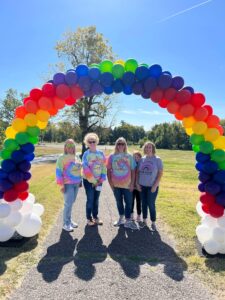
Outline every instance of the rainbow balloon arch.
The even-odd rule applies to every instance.
[[[176,119],[181,121],[190,139],[193,149],[196,153],[196,168],[199,173],[198,178],[200,182],[198,188],[201,193],[196,208],[198,213],[201,217],[201,223],[196,229],[197,237],[202,245],[209,254],[225,253],[225,217],[224,213],[225,203],[225,140],[223,128],[220,124],[220,119],[213,113],[212,106],[205,104],[205,97],[202,93],[196,92],[189,86],[184,86],[184,79],[178,75],[173,77],[170,72],[162,70],[161,66],[156,64],[149,66],[145,64],[138,64],[134,58],[126,61],[118,60],[114,63],[108,60],[104,60],[99,64],[93,64],[89,66],[82,64],[64,73],[56,73],[52,79],[43,85],[41,89],[37,88],[32,89],[29,96],[23,100],[23,105],[16,108],[15,115],[11,125],[5,132],[6,137],[1,155],[0,182],[0,242],[4,242],[12,238],[15,232],[26,237],[34,236],[40,231],[42,222],[40,217],[44,210],[43,206],[35,202],[35,196],[29,193],[29,186],[31,162],[34,158],[34,145],[38,143],[38,137],[41,129],[46,128],[49,118],[55,115],[66,105],[70,106],[86,97],[104,94],[120,93],[140,95],[145,99],[150,99],[161,107],[166,109],[169,113],[174,115]]]

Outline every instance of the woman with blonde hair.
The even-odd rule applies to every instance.
[[[114,223],[114,226],[124,225],[124,227],[132,229],[137,229],[136,224],[130,219],[131,215],[132,193],[134,188],[135,174],[135,168],[136,164],[132,155],[128,153],[126,140],[122,136],[116,140],[115,144],[114,153],[109,156],[107,163],[107,174],[109,183],[113,191],[116,201],[119,214],[119,220]],[[125,201],[125,207],[123,206]]]
[[[147,141],[143,147],[143,151],[145,156],[141,158],[138,165],[137,178],[137,187],[141,194],[142,207],[143,217],[143,222],[144,226],[147,225],[147,220],[148,208],[150,212],[150,218],[152,223],[151,226],[152,231],[156,230],[155,220],[156,222],[156,212],[155,203],[157,196],[159,188],[159,184],[163,173],[163,166],[162,161],[160,157],[156,156],[156,148],[153,142]]]
[[[84,153],[82,158],[83,174],[83,182],[86,193],[87,198],[86,205],[86,211],[87,225],[90,226],[98,225],[102,225],[103,223],[98,217],[99,198],[102,184],[106,179],[106,174],[105,157],[104,153],[96,148],[96,147],[99,142],[99,138],[97,134],[93,133],[88,133],[84,138],[84,142],[88,149]]]
[[[82,179],[81,176],[81,164],[80,160],[76,155],[76,148],[74,140],[68,138],[64,145],[64,154],[59,156],[56,165],[56,178],[57,184],[61,185],[61,191],[64,196],[64,200],[63,223],[63,229],[67,231],[73,231],[74,228],[79,227],[76,223],[71,220],[72,207],[76,199],[80,183]]]

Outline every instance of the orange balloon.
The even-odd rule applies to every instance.
[[[188,117],[192,116],[194,111],[194,107],[190,104],[186,104],[182,105],[179,111],[179,112],[182,116],[186,118],[187,117]]]
[[[42,96],[38,101],[39,107],[44,110],[48,110],[52,108],[53,106],[53,104],[50,98]]]
[[[191,117],[184,118],[182,122],[184,127],[187,128],[191,128],[196,121],[193,116],[189,116]]]
[[[65,100],[58,97],[54,97],[53,100],[54,107],[58,109],[62,109],[65,105]]]
[[[194,114],[194,118],[198,121],[204,121],[208,116],[208,111],[207,109],[203,107],[198,107],[200,108],[197,108]]]
[[[209,128],[211,128],[215,127],[219,125],[220,121],[219,117],[215,115],[211,115],[207,118],[206,122],[207,122]]]
[[[178,111],[180,107],[178,103],[174,101],[172,101],[168,103],[167,107],[167,111],[172,114],[174,114]]]

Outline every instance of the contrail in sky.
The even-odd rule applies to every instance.
[[[174,17],[182,14],[186,12],[196,8],[204,5],[208,3],[214,1],[212,0],[208,0],[206,1],[205,1],[196,5],[193,6],[184,10],[180,11],[165,18],[159,21],[158,23],[161,23],[170,19]]]

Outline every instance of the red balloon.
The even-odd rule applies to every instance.
[[[212,115],[208,117],[206,121],[208,125],[209,128],[213,128],[219,125],[220,121],[219,117],[215,115]]]
[[[39,88],[35,88],[30,91],[30,96],[33,100],[37,101],[42,95],[42,90],[39,89]]]
[[[29,194],[26,190],[25,192],[19,193],[18,198],[22,200],[22,201],[26,200],[29,195]]]
[[[219,126],[216,126],[216,130],[217,128],[221,136],[222,135],[224,134],[224,129],[221,125],[217,125]]]
[[[176,101],[180,104],[185,104],[189,102],[191,97],[191,95],[190,91],[186,90],[180,90],[182,91],[178,91],[176,97]]]
[[[54,97],[53,99],[54,107],[58,109],[62,109],[65,105],[65,100],[57,97]]]
[[[193,115],[194,109],[193,105],[192,105],[188,103],[189,104],[185,104],[181,106],[179,112],[182,116],[186,118],[187,117],[189,117]]]
[[[208,116],[208,111],[207,109],[203,107],[198,107],[200,108],[197,108],[194,114],[194,118],[198,121],[204,121]]]
[[[183,120],[183,117],[179,112],[178,110],[175,114],[175,118],[178,120]]]
[[[177,94],[177,90],[173,88],[170,88],[164,91],[164,98],[170,101],[174,99],[175,98]]]
[[[50,98],[42,96],[38,101],[39,107],[44,110],[48,110],[52,108],[53,106],[53,104]]]
[[[157,88],[152,92],[151,91],[150,97],[153,102],[157,103],[162,99],[163,95],[163,91],[161,89]]]
[[[38,104],[33,100],[28,100],[24,105],[26,109],[27,112],[32,113],[36,113],[38,109]]]
[[[17,191],[13,189],[9,189],[11,190],[6,190],[8,191],[4,192],[3,199],[8,202],[11,202],[17,199],[18,197],[18,191]]]
[[[54,97],[56,92],[55,86],[51,83],[47,83],[42,86],[42,90],[43,96],[50,97]]]
[[[32,100],[31,97],[27,97],[23,99],[23,102],[24,104],[30,100]]]
[[[213,113],[213,108],[209,105],[204,105],[203,107],[207,109],[208,111],[208,116],[212,115]]]
[[[158,104],[159,104],[160,107],[165,108],[166,108],[168,104],[170,101],[166,99],[161,99]]]
[[[24,106],[18,106],[15,111],[15,116],[19,118],[22,118],[23,119],[27,113],[27,112]]]
[[[69,97],[65,99],[65,103],[68,105],[74,105],[76,102],[78,100],[72,97]]]
[[[60,98],[65,99],[69,97],[70,95],[70,88],[65,84],[59,84],[56,88],[56,96],[58,96]]]
[[[215,201],[215,197],[213,195],[206,193],[202,193],[200,197],[200,199],[201,203],[209,205],[213,204]]]
[[[209,205],[207,204],[203,204],[202,206],[202,210],[207,214],[209,214]]]
[[[81,90],[79,86],[75,85],[73,86],[72,86],[70,90],[71,90],[71,96],[76,99],[79,99],[84,96],[84,94],[82,90]]]
[[[168,112],[172,114],[174,114],[178,111],[180,107],[178,103],[176,101],[172,101],[168,103],[167,108]]]
[[[221,217],[222,216],[223,216],[224,211],[224,207],[216,203],[213,203],[213,204],[209,206],[209,213],[212,217],[217,218]]]
[[[47,111],[50,113],[51,117],[52,116],[56,115],[58,113],[58,109],[54,107],[52,107],[52,108]]]
[[[14,189],[18,192],[23,192],[28,190],[29,186],[29,184],[25,181],[21,181],[23,182],[20,182],[14,185]]]
[[[191,95],[191,98],[190,103],[195,107],[201,107],[205,102],[205,96],[201,93],[195,93]]]

